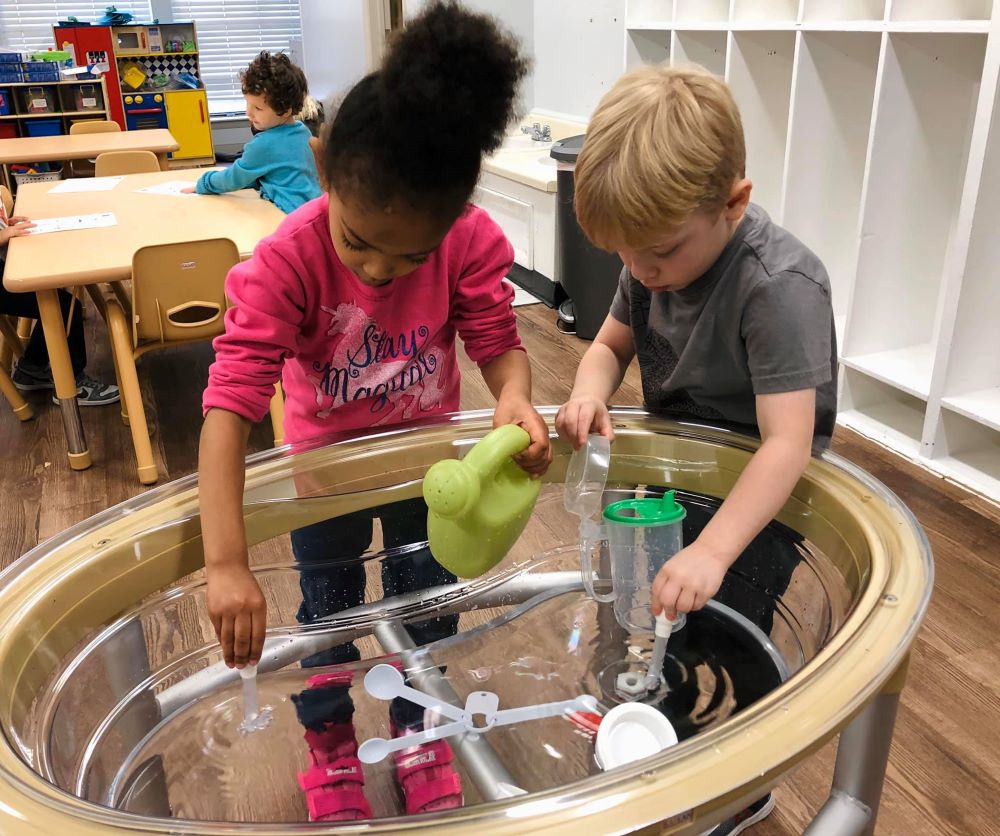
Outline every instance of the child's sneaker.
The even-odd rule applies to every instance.
[[[90,377],[84,373],[80,373],[76,379],[78,389],[77,400],[80,406],[100,406],[109,405],[120,401],[120,393],[117,385],[105,384]],[[37,372],[18,365],[11,377],[17,389],[28,392],[55,388],[50,368]],[[58,404],[58,399],[53,396],[53,402]]]
[[[27,392],[55,388],[50,368],[38,370],[27,367],[21,363],[17,363],[11,378],[19,391]]]
[[[738,813],[733,817],[718,825],[708,832],[707,836],[733,836],[743,832],[750,827],[766,818],[773,810],[775,805],[773,795],[769,793]]]
[[[357,757],[357,742],[353,723],[339,723],[328,726],[322,733],[307,728],[305,735],[309,748],[310,769],[297,775],[299,783],[305,793],[310,821],[352,821],[372,818],[372,811],[363,791],[365,780],[361,763]]]
[[[452,765],[453,753],[448,743],[443,739],[415,746],[393,754],[396,770],[397,781],[403,793],[407,815],[458,808],[464,804],[460,777]],[[414,733],[421,729],[398,729],[393,723],[392,732],[394,738]]]

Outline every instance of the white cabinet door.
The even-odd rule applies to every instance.
[[[493,219],[501,228],[513,246],[516,262],[528,270],[534,270],[533,223],[533,205],[480,185],[475,190],[472,201],[479,207],[487,211]]]

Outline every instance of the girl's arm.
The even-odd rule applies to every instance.
[[[481,371],[485,382],[498,401],[494,416],[494,427],[512,423],[517,424],[526,430],[531,438],[531,445],[522,453],[515,457],[515,461],[529,474],[541,476],[547,469],[552,459],[548,427],[531,403],[531,374],[529,361],[525,352],[516,348],[500,355],[482,366]]]
[[[462,339],[467,353],[479,366],[485,381],[497,400],[493,426],[514,423],[522,426],[531,436],[531,446],[515,458],[519,465],[533,475],[541,475],[548,468],[552,456],[547,425],[531,404],[531,374],[529,361],[522,347],[512,306],[513,288],[502,281],[513,263],[513,249],[501,230],[485,213],[477,210],[476,222],[451,301],[451,320]]]
[[[199,450],[199,479],[203,540],[208,583],[208,610],[228,665],[241,667],[260,659],[266,625],[266,609],[263,596],[249,569],[243,513],[246,449],[250,425],[266,416],[276,381],[280,380],[283,359],[291,353],[301,326],[303,302],[297,291],[301,287],[293,270],[266,242],[259,245],[251,259],[234,267],[226,280],[226,294],[232,304],[225,316],[226,332],[214,340],[215,358],[203,398],[205,417]]]
[[[207,604],[210,617],[228,666],[241,668],[259,661],[263,647],[266,624],[266,605],[260,589],[249,568],[243,513],[246,450],[250,424],[245,418],[223,409],[211,409],[206,416],[201,433],[199,455],[199,483],[202,535],[207,576]]]

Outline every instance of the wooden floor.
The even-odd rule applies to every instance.
[[[935,477],[851,433],[838,430],[832,448],[870,471],[901,497],[924,525],[936,556],[937,584],[927,621],[914,649],[909,682],[900,710],[877,833],[895,836],[1000,834],[1000,519],[1000,509]],[[7,411],[0,412],[0,497],[0,569],[33,546],[78,521],[141,492],[128,433],[114,407],[85,409],[84,422],[95,466],[84,474],[68,471],[59,412],[45,397],[32,397],[38,418],[22,426]],[[210,347],[200,345],[144,358],[140,370],[157,462],[165,481],[195,470],[201,394],[211,356]],[[568,393],[576,364],[587,344],[556,332],[553,311],[537,305],[518,309],[521,331],[535,370],[535,401],[547,404],[561,403]],[[828,792],[834,749],[830,745],[801,768],[777,792],[776,813],[750,832],[758,836],[799,835]],[[93,312],[86,321],[94,348],[89,372],[110,380],[114,372]],[[464,376],[463,408],[483,407],[492,403],[480,377],[474,373]],[[633,368],[615,402],[632,406],[642,402],[636,374]],[[270,446],[269,424],[255,429],[250,442],[255,450]]]

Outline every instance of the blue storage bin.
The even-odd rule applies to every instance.
[[[12,94],[11,90],[7,89],[0,89],[0,116],[10,115],[13,109]]]
[[[22,53],[16,52],[0,52],[0,64],[19,64],[23,61],[23,57]]]
[[[37,62],[26,62],[22,64],[22,74],[25,82],[56,82],[60,80],[60,74],[58,65],[52,62],[44,61]]]
[[[23,128],[29,137],[56,136],[62,134],[62,123],[61,119],[35,119],[23,121]]]
[[[7,64],[0,64],[0,83],[19,83],[23,81],[23,76],[19,65]]]

